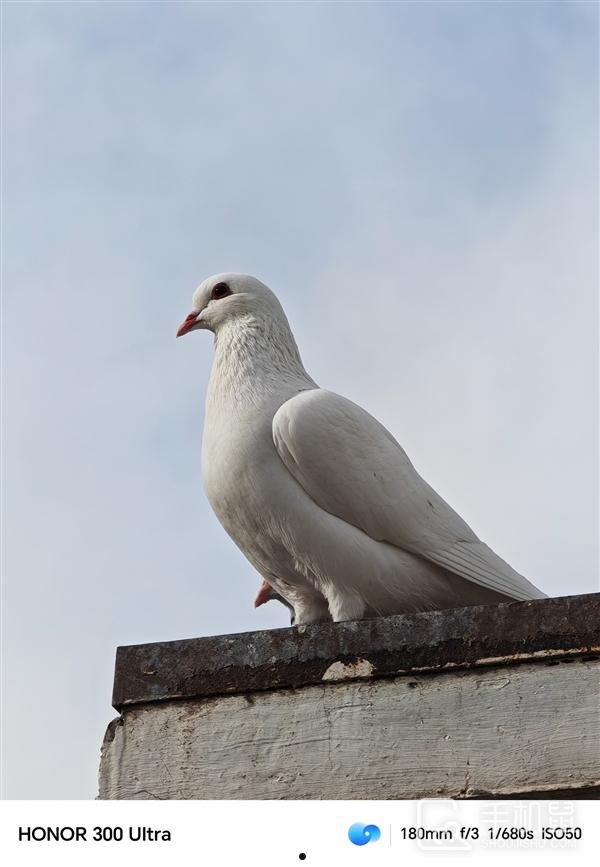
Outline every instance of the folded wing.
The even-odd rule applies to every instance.
[[[375,540],[384,541],[411,552],[479,585],[519,600],[543,597],[543,593],[506,563],[478,538],[465,522],[417,473],[404,451],[391,434],[371,415],[348,399],[321,389],[311,389],[300,393],[282,405],[273,418],[273,440],[280,457],[288,470],[318,506],[362,530]]]

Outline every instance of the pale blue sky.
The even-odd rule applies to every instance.
[[[422,474],[502,556],[553,596],[597,589],[597,6],[593,3],[18,3],[4,3],[4,103],[5,521],[4,598],[5,798],[93,798],[101,737],[109,719],[114,649],[118,645],[286,625],[286,612],[272,603],[255,612],[251,605],[260,579],[221,529],[204,498],[198,473],[203,402],[213,347],[207,333],[173,339],[196,284],[214,271],[252,272],[277,291],[292,323],[306,366],[318,382],[363,404],[394,432]]]

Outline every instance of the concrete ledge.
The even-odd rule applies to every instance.
[[[326,624],[121,647],[117,649],[113,702],[115,709],[142,703],[294,687],[365,677],[371,678],[478,665],[502,664],[600,652],[600,593],[487,606],[480,606],[335,624]]]
[[[555,797],[596,797],[600,789],[598,690],[600,674],[600,594],[585,595],[325,625],[118,648],[114,700],[122,715],[108,727],[102,751],[99,798],[113,799],[333,799]]]

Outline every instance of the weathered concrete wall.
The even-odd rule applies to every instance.
[[[598,704],[600,661],[597,657],[599,595],[382,619],[375,622],[312,627],[301,653],[305,668],[263,653],[274,633],[257,633],[257,643],[249,648],[247,635],[121,649],[114,688],[123,715],[109,727],[101,755],[100,798],[386,799],[391,798],[501,796],[592,793],[600,786],[600,738]],[[426,665],[407,665],[407,657],[417,653],[416,636],[428,634],[436,649]],[[243,660],[242,642],[246,644],[247,678],[232,682],[231,654]],[[547,646],[526,638],[533,622]],[[503,631],[513,624],[505,638],[489,636],[492,621]],[[222,642],[221,672],[214,661],[214,642]],[[277,630],[294,642],[303,642],[297,630]],[[396,671],[376,674],[377,660],[384,661]],[[213,664],[212,678],[198,679],[198,672]],[[323,655],[318,630],[324,630],[328,651]],[[456,641],[462,615],[466,641]],[[258,670],[265,679],[257,686]],[[145,695],[145,678],[152,680]]]
[[[548,789],[592,786],[598,782],[598,681],[600,662],[580,662],[551,666],[538,664],[359,682],[134,707],[112,729],[113,740],[105,746],[99,794],[104,798],[388,799],[430,796],[453,797],[484,793],[507,794]]]

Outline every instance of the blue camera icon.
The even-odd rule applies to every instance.
[[[381,832],[378,826],[371,824],[367,825],[363,823],[353,823],[348,830],[348,836],[351,842],[356,845],[361,846],[371,842],[375,842],[381,837]]]

